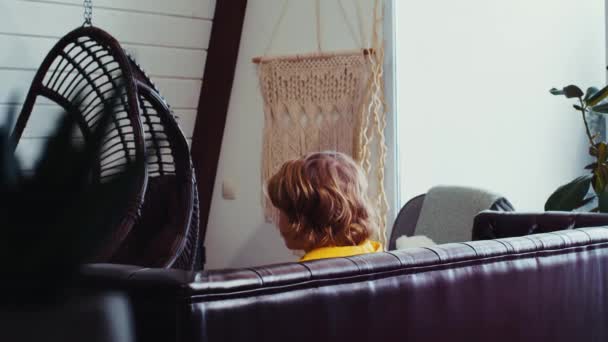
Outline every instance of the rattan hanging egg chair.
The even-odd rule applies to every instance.
[[[128,236],[113,261],[119,263],[128,263],[153,267],[176,268],[190,270],[202,269],[204,254],[202,243],[204,233],[199,232],[199,222],[198,195],[193,168],[186,139],[178,125],[168,104],[139,65],[131,58],[131,64],[138,90],[141,120],[143,125],[147,157],[148,185],[141,217]]]
[[[102,182],[124,171],[127,164],[137,168],[137,181],[124,191],[129,200],[130,205],[124,209],[121,221],[104,244],[101,253],[93,260],[103,262],[110,260],[127,236],[137,220],[144,197],[147,180],[143,131],[139,113],[139,100],[130,62],[120,45],[111,35],[97,28],[83,26],[69,33],[56,44],[46,57],[34,78],[13,132],[13,140],[16,147],[24,131],[38,98],[45,98],[62,107],[66,113],[73,115],[85,142],[92,138],[93,129],[106,108],[112,106],[112,118],[110,126],[104,136],[101,152],[97,158],[93,181]]]
[[[113,121],[105,136],[94,179],[101,182],[125,170],[127,164],[137,165],[139,177],[130,189],[124,189],[132,203],[125,211],[124,218],[105,245],[102,253],[94,261],[115,262],[152,267],[179,268],[193,270],[202,268],[204,256],[202,241],[204,234],[199,231],[198,206],[198,195],[188,145],[168,105],[140,66],[124,52],[119,43],[110,34],[92,26],[92,0],[84,0],[84,25],[61,39],[47,56],[35,77],[13,134],[15,147],[22,135],[38,97],[42,96],[58,104],[75,118],[85,141],[91,138],[91,132],[103,111],[112,106]],[[117,94],[121,100],[117,103],[110,102]]]

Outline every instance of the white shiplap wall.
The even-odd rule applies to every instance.
[[[180,124],[189,141],[192,135],[205,65],[206,53],[211,29],[215,0],[93,0],[94,8],[93,23],[116,37],[147,71],[180,118]],[[29,88],[30,83],[43,58],[59,38],[82,24],[82,0],[0,0],[0,124],[4,123],[4,116],[10,106],[20,109]],[[56,123],[59,108],[39,100],[17,150],[25,168],[31,168],[46,138]]]

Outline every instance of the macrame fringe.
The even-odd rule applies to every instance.
[[[384,94],[384,44],[380,33],[383,22],[381,0],[375,0],[373,18],[372,47],[354,52],[320,52],[312,54],[268,57],[256,57],[253,61],[258,64],[260,86],[264,101],[265,124],[263,134],[262,182],[265,187],[267,181],[285,161],[301,157],[305,153],[318,151],[333,150],[351,155],[362,166],[370,180],[375,180],[375,192],[369,195],[375,205],[379,230],[377,239],[387,248],[387,214],[389,209],[384,186],[384,175],[387,152],[384,134],[387,121],[387,110]],[[266,220],[278,222],[278,213],[265,196],[263,200]],[[285,14],[285,5],[281,17]]]
[[[366,56],[361,50],[355,53],[334,55],[326,58],[320,58],[316,55],[270,59],[259,65],[258,69],[261,89],[264,100],[265,123],[264,134],[264,152],[262,166],[262,176],[264,183],[276,172],[285,161],[301,157],[305,153],[316,151],[335,150],[350,155],[354,155],[358,127],[357,114],[362,106],[362,100],[369,77],[369,68]],[[269,201],[264,199],[265,214],[268,220],[276,219],[277,215]]]

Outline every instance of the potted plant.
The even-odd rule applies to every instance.
[[[594,162],[584,167],[590,172],[558,188],[546,201],[545,210],[564,211],[580,210],[587,207],[592,203],[596,203],[590,210],[596,212],[608,212],[608,146],[606,142],[601,140],[598,134],[593,134],[589,126],[588,115],[595,113],[608,114],[608,102],[603,101],[608,97],[608,86],[600,90],[591,86],[585,93],[575,85],[570,85],[560,89],[553,88],[549,91],[554,95],[560,95],[577,100],[573,107],[580,112],[584,124],[586,136],[589,143],[589,154],[594,158]]]
[[[127,166],[120,175],[105,183],[92,181],[97,159],[103,145],[104,135],[113,114],[114,100],[109,101],[93,135],[82,145],[75,142],[73,134],[75,126],[73,116],[68,112],[46,145],[43,153],[32,173],[22,171],[14,152],[14,144],[10,141],[8,123],[0,128],[0,230],[0,258],[3,262],[0,301],[0,341],[111,341],[126,342],[131,340],[128,306],[124,298],[112,294],[87,293],[77,290],[75,279],[81,264],[91,259],[113,230],[125,205],[124,189],[132,183],[135,176],[133,165]],[[9,113],[8,117],[14,117],[14,113]]]

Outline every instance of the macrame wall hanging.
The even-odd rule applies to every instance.
[[[384,186],[384,166],[386,155],[384,132],[386,125],[386,108],[384,100],[383,62],[384,56],[384,45],[382,39],[382,0],[375,0],[372,18],[372,44],[368,45],[362,19],[362,12],[358,0],[354,0],[356,7],[359,37],[347,14],[341,0],[337,0],[345,21],[354,40],[362,48],[356,51],[324,52],[322,48],[321,29],[320,0],[315,0],[317,52],[303,55],[277,56],[269,57],[268,53],[289,6],[289,0],[284,1],[279,20],[274,29],[264,56],[252,59],[257,64],[261,90],[264,101],[265,124],[263,138],[262,175],[264,184],[280,167],[285,161],[299,157],[308,152],[335,150],[352,156],[365,170],[371,185],[370,197],[374,200],[378,215],[377,219],[380,230],[378,238],[382,242],[386,242],[386,218],[388,207]],[[277,213],[270,202],[264,197],[264,207],[267,220],[277,222]]]

